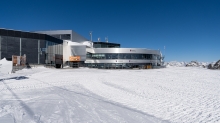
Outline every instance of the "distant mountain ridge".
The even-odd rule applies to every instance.
[[[165,63],[165,66],[170,67],[200,67],[207,68],[207,66],[211,63],[207,62],[196,62],[198,61],[184,62],[173,61]]]
[[[215,62],[199,62],[195,61],[187,62],[183,62],[173,61],[164,63],[165,66],[168,67],[199,67],[211,69],[220,69],[220,60],[216,61],[218,62],[213,61]]]
[[[209,64],[207,68],[210,69],[220,69],[220,60],[219,60],[215,63]]]

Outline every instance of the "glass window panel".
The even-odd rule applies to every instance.
[[[66,40],[70,40],[71,38],[70,34],[62,34],[61,37],[61,39]]]
[[[138,54],[131,54],[131,59],[138,59],[139,55],[138,57]]]
[[[61,39],[61,36],[59,35],[51,35],[51,36],[56,38]]]
[[[146,59],[152,59],[152,54],[146,54]]]
[[[123,57],[123,59],[131,59],[131,54],[124,54]]]
[[[123,59],[123,54],[118,54],[118,59]]]
[[[110,54],[104,54],[106,55],[106,59],[112,59],[112,55]]]
[[[142,59],[142,54],[138,54],[138,59]]]
[[[140,54],[140,58],[138,59],[145,59],[145,55],[144,54]]]
[[[118,54],[112,54],[112,59],[118,59]]]
[[[7,50],[7,37],[5,36],[1,36],[1,49],[2,53],[5,52],[6,54]],[[2,57],[3,59],[3,56]]]
[[[91,53],[87,53],[86,55],[88,60],[89,59],[93,56],[92,55]]]

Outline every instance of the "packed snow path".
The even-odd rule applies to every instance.
[[[124,122],[137,123],[141,122],[148,123],[174,122],[178,123],[185,122],[201,122],[220,123],[220,71],[216,70],[211,70],[200,68],[170,67],[171,68],[144,70],[106,70],[82,68],[80,69],[58,69],[36,68],[27,70],[23,70],[11,75],[0,75],[0,122],[32,123],[52,123],[57,122],[61,123],[90,122],[105,122],[109,123]]]

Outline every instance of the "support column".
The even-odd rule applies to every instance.
[[[40,40],[38,40],[38,64],[40,64]]]
[[[20,57],[22,54],[22,41],[20,37]]]

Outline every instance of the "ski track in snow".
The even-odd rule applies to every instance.
[[[220,123],[220,71],[201,68],[169,67],[170,68],[145,70],[106,70],[82,68],[80,69],[58,69],[36,68],[28,70],[25,69],[14,74],[0,76],[0,119],[6,117],[12,117],[14,122],[18,123],[21,122],[45,122],[43,123],[58,122],[70,123],[79,122],[157,122],[192,123]]]

